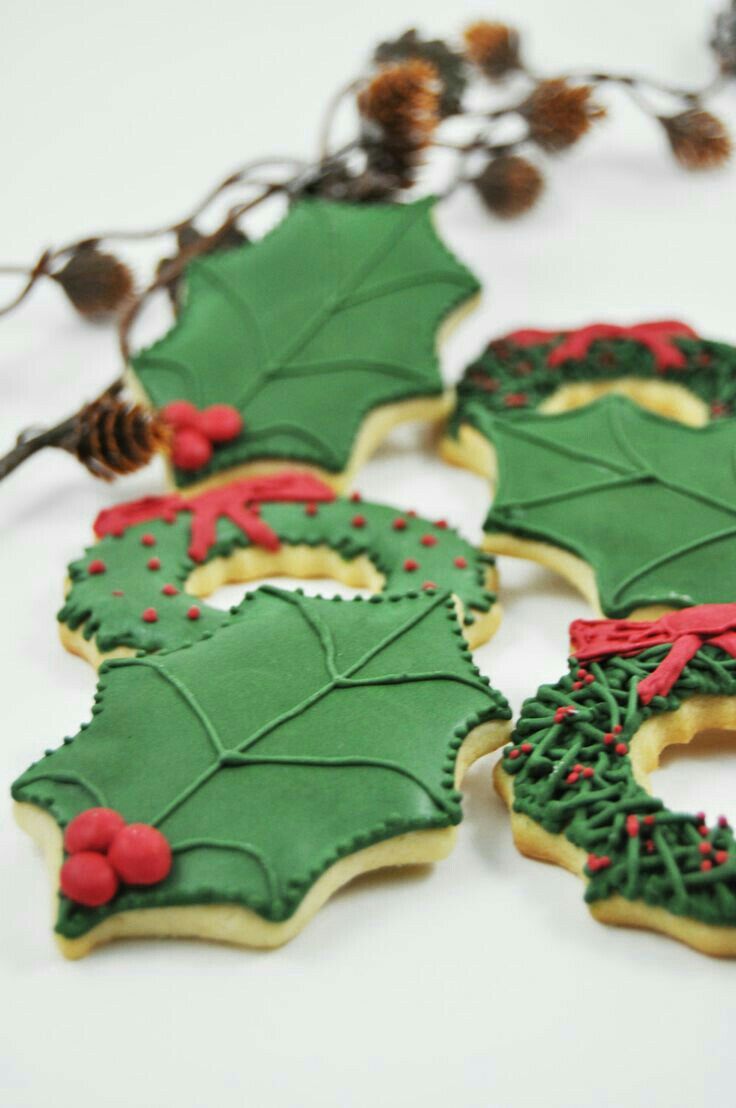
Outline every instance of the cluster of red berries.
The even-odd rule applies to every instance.
[[[60,884],[62,893],[70,899],[88,907],[97,907],[110,901],[116,895],[120,883],[145,886],[159,883],[169,874],[172,862],[171,848],[165,836],[154,827],[143,823],[127,824],[119,813],[110,808],[94,807],[81,812],[67,825],[64,836],[64,847],[69,856],[61,867]]]
[[[187,470],[199,470],[211,460],[215,446],[235,439],[243,431],[243,421],[239,412],[232,406],[225,404],[214,404],[200,411],[188,401],[172,401],[162,409],[161,414],[173,431],[171,454],[172,462],[177,468]]]

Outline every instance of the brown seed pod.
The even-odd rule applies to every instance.
[[[381,69],[358,97],[358,106],[362,116],[380,128],[386,138],[395,143],[404,143],[416,150],[428,144],[439,120],[439,84],[435,68],[427,62],[419,59],[410,59]]]
[[[467,27],[464,32],[466,55],[486,76],[492,79],[500,79],[512,71],[521,68],[520,53],[520,41],[518,33],[502,22],[478,21]]]
[[[478,177],[473,180],[473,184],[485,205],[493,214],[502,218],[514,218],[527,212],[537,201],[544,187],[544,179],[540,171],[533,163],[518,155],[503,155],[488,162]]]
[[[700,170],[720,167],[729,159],[732,147],[731,138],[725,126],[720,119],[709,112],[698,108],[693,108],[672,116],[660,116],[659,119],[663,126],[675,158],[682,167],[689,170]]]
[[[63,268],[50,276],[60,285],[75,308],[85,317],[92,318],[111,314],[120,310],[134,292],[134,278],[127,266],[112,254],[99,251],[95,244],[84,244],[73,251]]]
[[[111,396],[105,395],[90,403],[77,413],[71,430],[58,445],[78,458],[93,476],[112,481],[115,476],[129,474],[148,464],[156,453],[166,451],[170,444],[171,431],[161,417],[142,408]]]
[[[588,131],[593,123],[606,115],[605,109],[592,100],[593,88],[588,85],[571,85],[563,77],[540,82],[521,106],[520,113],[526,120],[529,128],[529,137],[547,152],[556,153],[574,144]]]

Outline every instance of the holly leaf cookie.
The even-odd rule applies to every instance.
[[[199,936],[258,946],[275,946],[292,937],[335,890],[356,875],[381,866],[432,861],[448,854],[461,813],[458,785],[468,764],[503,743],[508,733],[509,706],[473,665],[447,593],[348,601],[314,598],[264,587],[249,595],[225,625],[206,639],[174,651],[107,662],[101,670],[92,721],[34,765],[12,785],[20,822],[60,860],[58,828],[65,828],[69,868],[61,871],[64,887],[97,907],[60,893],[56,929],[63,952],[75,958],[110,938],[139,935]],[[123,844],[100,836],[96,811],[69,830],[70,822],[91,808],[116,812],[128,837]]]
[[[690,428],[643,410],[624,397],[608,396],[586,407],[558,415],[529,414],[510,420],[487,411],[477,414],[477,425],[488,445],[490,472],[498,474],[495,498],[484,525],[486,550],[539,560],[571,580],[598,610],[610,616],[625,616],[647,608],[677,608],[689,605],[730,601],[736,594],[736,480],[734,474],[736,423],[727,419],[703,428]]]
[[[196,468],[174,468],[174,482],[180,486],[220,479],[228,470],[299,463],[317,470],[336,487],[342,487],[394,424],[409,419],[438,419],[448,410],[435,345],[439,325],[479,291],[478,281],[447,249],[433,229],[431,199],[405,205],[351,205],[312,199],[298,202],[279,226],[258,243],[196,259],[187,270],[184,305],[177,321],[164,337],[132,358],[132,371],[150,404],[160,409],[177,401],[176,417],[196,418],[190,409],[235,411],[242,419],[242,430],[232,439],[215,427],[215,447],[208,462]],[[192,454],[187,464],[197,465],[196,449]]]

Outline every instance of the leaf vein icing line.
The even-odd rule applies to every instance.
[[[210,266],[206,259],[202,258],[198,267],[198,273],[210,286],[215,288],[222,296],[235,310],[236,317],[241,324],[248,326],[242,318],[243,314],[249,319],[251,327],[248,331],[248,337],[254,335],[258,352],[254,355],[254,359],[257,363],[270,361],[270,357],[268,343],[256,313],[248,300],[240,290],[224,281],[214,267]]]
[[[55,781],[64,784],[74,784],[86,790],[95,801],[98,806],[107,807],[107,802],[102,791],[93,785],[80,774],[69,772],[45,772],[39,774],[35,774],[27,781],[21,782],[19,787],[23,788],[28,785],[32,785],[41,780]]]
[[[277,875],[262,852],[252,844],[226,840],[200,838],[187,840],[172,846],[172,853],[179,854],[199,849],[208,849],[227,850],[242,853],[256,861],[263,875],[269,897],[275,899],[281,895],[280,884]]]
[[[616,602],[630,585],[651,571],[677,559],[683,555],[697,549],[705,547],[736,535],[736,525],[730,527],[709,535],[701,536],[678,548],[650,561],[629,574],[617,587],[612,596],[612,602]]]
[[[191,689],[166,669],[161,661],[155,659],[150,656],[139,658],[120,659],[116,662],[117,666],[122,667],[134,665],[140,665],[150,669],[157,673],[159,677],[172,687],[186,703],[202,725],[218,756],[224,751],[225,747],[215,726],[198,701]]]
[[[414,275],[407,275],[387,281],[383,284],[354,293],[342,300],[337,308],[339,312],[405,289],[418,287],[426,285],[448,284],[463,288],[468,287],[468,279],[463,273],[438,270]]]
[[[384,675],[373,678],[338,678],[335,687],[345,689],[367,687],[385,684],[397,685],[416,682],[448,680],[459,683],[476,690],[489,698],[495,703],[495,696],[489,688],[481,683],[463,675],[442,671],[429,671],[424,673],[408,674],[394,674]]]
[[[281,367],[274,375],[281,379],[345,372],[361,371],[362,370],[403,380],[412,381],[423,384],[424,380],[423,374],[409,366],[393,363],[356,358],[352,359],[345,359]]]

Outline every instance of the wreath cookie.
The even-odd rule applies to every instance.
[[[131,358],[132,385],[152,407],[163,409],[174,429],[172,481],[178,486],[197,487],[295,465],[312,471],[339,490],[349,485],[358,468],[396,424],[409,420],[440,420],[451,406],[439,370],[436,340],[479,294],[478,281],[449,251],[434,230],[431,199],[404,205],[352,205],[312,199],[298,202],[277,228],[261,240],[195,260],[187,271],[183,306],[177,321],[163,338]]]
[[[199,640],[227,621],[227,612],[197,602],[224,584],[280,574],[302,577],[329,576],[354,587],[366,587],[392,595],[414,591],[448,590],[455,596],[466,639],[474,647],[491,636],[501,618],[495,595],[496,575],[494,560],[465,541],[441,519],[432,522],[387,506],[362,501],[358,493],[344,499],[313,476],[303,473],[283,473],[235,482],[187,498],[174,494],[131,502],[101,512],[93,526],[99,541],[70,566],[66,601],[58,616],[64,646],[97,665],[101,657],[169,649]]]
[[[536,560],[568,578],[600,613],[612,617],[661,615],[663,611],[697,604],[729,602],[736,594],[736,478],[733,461],[736,444],[736,421],[727,418],[698,429],[655,415],[622,396],[608,395],[582,408],[558,415],[531,413],[510,418],[485,411],[477,415],[486,445],[489,476],[496,493],[484,525],[484,550]]]
[[[74,958],[113,938],[138,936],[201,937],[254,946],[276,946],[291,938],[339,887],[357,875],[379,867],[431,862],[449,853],[461,814],[459,785],[467,765],[508,740],[510,709],[474,666],[447,593],[419,593],[342,601],[263,587],[248,596],[215,632],[179,649],[113,660],[102,666],[91,722],[34,765],[12,785],[19,823],[45,848],[59,893],[56,932],[63,953]]]
[[[513,332],[490,343],[484,353],[468,367],[458,388],[458,398],[441,451],[449,460],[485,475],[489,466],[483,427],[483,412],[510,418],[532,411],[554,414],[573,410],[611,392],[622,394],[655,413],[696,427],[736,413],[736,348],[725,343],[702,339],[686,324],[676,321],[655,321],[624,327],[611,324],[594,324],[568,332],[525,330]]]
[[[524,705],[511,742],[496,768],[495,785],[511,809],[514,840],[523,854],[560,864],[586,879],[586,899],[594,916],[603,922],[647,928],[666,933],[708,954],[736,956],[736,847],[733,830],[724,816],[709,824],[704,813],[688,814],[670,811],[649,790],[649,772],[656,769],[661,751],[670,744],[689,742],[698,732],[712,728],[736,730],[736,604],[698,606],[651,621],[577,621],[571,625],[572,651],[569,673],[556,684],[543,686]]]

